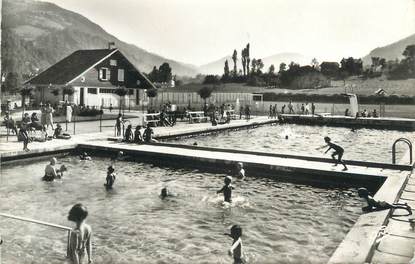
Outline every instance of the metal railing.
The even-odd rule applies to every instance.
[[[400,138],[396,140],[395,141],[392,146],[392,163],[395,164],[396,164],[396,144],[399,142],[403,142],[407,144],[409,148],[410,164],[411,166],[413,161],[412,145],[411,141],[409,139],[405,138]]]
[[[29,218],[16,216],[8,214],[0,213],[0,217],[4,217],[7,218],[21,221],[26,222],[37,224],[45,226],[52,227],[59,229],[64,230],[68,232],[67,237],[67,249],[66,253],[68,257],[69,255],[69,245],[72,228],[60,225],[50,223],[42,221],[31,219]]]

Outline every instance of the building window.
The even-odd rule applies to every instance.
[[[124,82],[124,69],[118,69],[118,81],[120,82]]]
[[[111,93],[115,93],[115,89],[104,88],[100,88],[100,92],[101,94],[106,93],[107,94]]]
[[[97,88],[88,88],[88,90],[87,90],[89,94],[97,94]]]
[[[110,62],[110,66],[117,66],[117,60],[115,60],[111,59]]]
[[[106,81],[110,79],[110,72],[108,68],[101,68],[99,72],[99,76],[100,80],[102,80]]]

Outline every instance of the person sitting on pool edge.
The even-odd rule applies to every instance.
[[[230,234],[226,234],[224,235],[230,236],[233,240],[232,245],[228,252],[228,254],[234,258],[234,264],[240,264],[244,263],[243,259],[242,258],[243,252],[241,235],[242,237],[242,228],[238,225],[233,225],[231,228],[231,232]]]
[[[68,220],[76,223],[76,227],[71,230],[68,248],[68,258],[75,264],[84,263],[85,256],[87,255],[87,259],[88,263],[92,263],[92,230],[90,226],[85,223],[85,218],[86,219],[88,215],[88,211],[86,207],[81,204],[75,204],[70,210],[68,216]]]
[[[331,156],[335,162],[335,165],[333,166],[337,166],[340,162],[344,167],[343,171],[349,170],[348,169],[346,165],[342,159],[342,157],[344,153],[344,149],[340,146],[336,144],[332,143],[330,137],[327,136],[323,138],[327,145],[320,147],[315,149],[318,150],[323,148],[328,147],[330,147],[324,152],[326,153],[331,149],[335,150],[334,151]],[[338,157],[336,160],[335,156],[339,156]]]
[[[358,194],[360,198],[364,198],[367,202],[368,206],[362,208],[362,211],[367,212],[377,211],[389,209],[403,209],[408,211],[408,215],[412,215],[412,211],[410,206],[406,203],[402,204],[403,203],[396,203],[390,204],[384,201],[376,201],[371,195],[370,197],[369,191],[365,188],[359,188],[358,190]]]
[[[56,129],[55,129],[53,137],[57,139],[69,139],[72,137],[67,133],[63,133],[63,130],[60,124],[58,122]]]
[[[45,174],[42,178],[42,180],[47,181],[52,181],[56,179],[60,179],[63,175],[63,172],[67,171],[67,169],[65,165],[63,165],[59,168],[61,169],[55,169],[55,166],[57,162],[57,160],[54,156],[50,161],[50,164],[46,165],[45,170]]]
[[[106,183],[103,185],[108,189],[112,189],[112,187],[116,179],[116,174],[114,173],[115,169],[114,170],[113,166],[109,166],[108,169],[106,179]]]
[[[154,132],[152,128],[151,127],[147,125],[147,126],[144,131],[143,136],[145,142],[148,143],[153,143],[158,142],[157,140],[153,139]]]
[[[223,193],[224,197],[224,202],[232,203],[232,189],[234,189],[235,188],[231,185],[232,179],[232,177],[230,176],[226,176],[224,180],[225,185],[221,188],[223,189],[217,191],[217,194],[222,193]]]

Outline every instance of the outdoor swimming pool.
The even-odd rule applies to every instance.
[[[280,124],[278,125],[269,125],[263,126],[253,129],[220,132],[217,134],[198,136],[188,138],[172,139],[166,140],[166,142],[180,144],[191,145],[197,142],[198,146],[213,147],[236,149],[274,153],[282,153],[296,155],[304,155],[326,157],[330,158],[329,154],[323,155],[326,149],[316,150],[316,148],[325,144],[323,138],[327,136],[331,137],[333,143],[337,143],[345,149],[344,159],[359,160],[388,163],[392,163],[392,145],[397,138],[405,137],[411,140],[415,138],[415,132],[406,132],[387,130],[365,129],[358,129],[353,132],[350,128],[319,126],[312,126],[289,124]],[[397,144],[397,160],[399,161],[408,149],[407,145],[401,144]],[[288,135],[288,139],[284,138]]]
[[[118,177],[113,191],[107,192],[103,186],[110,161],[106,158],[94,157],[94,161],[80,161],[75,157],[59,158],[59,164],[63,163],[69,168],[63,180],[50,183],[42,182],[43,170],[48,161],[28,161],[21,165],[2,165],[0,188],[0,212],[11,214],[68,226],[73,226],[67,219],[67,214],[72,204],[83,202],[89,209],[88,223],[92,225],[94,237],[93,247],[95,263],[231,263],[231,258],[226,255],[232,241],[224,235],[232,224],[240,224],[243,228],[243,244],[249,263],[325,263],[357,219],[361,211],[362,202],[355,196],[355,189],[319,188],[303,185],[279,182],[268,179],[249,177],[242,183],[236,182],[233,197],[239,201],[235,207],[223,208],[215,191],[222,187],[224,174],[216,174],[200,171],[157,167],[153,165],[126,161],[117,162],[115,166]],[[21,263],[64,263],[66,244],[66,233],[52,228],[0,218],[0,232],[5,242],[1,247],[2,264]],[[158,195],[164,185],[179,196],[162,201]],[[239,133],[253,133],[243,130]]]

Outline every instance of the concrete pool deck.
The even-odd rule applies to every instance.
[[[3,161],[45,155],[50,155],[61,152],[69,152],[78,147],[93,150],[105,150],[115,151],[122,150],[128,155],[132,155],[152,157],[169,157],[175,160],[186,160],[202,162],[211,165],[223,164],[229,165],[236,161],[244,162],[247,170],[248,178],[250,170],[254,171],[261,169],[276,172],[298,172],[313,175],[324,175],[328,177],[347,179],[356,179],[360,178],[371,179],[375,181],[386,179],[382,186],[376,194],[375,199],[382,200],[392,203],[397,201],[406,202],[415,209],[415,179],[407,166],[385,168],[371,167],[369,163],[363,164],[349,165],[349,171],[341,172],[341,166],[333,167],[328,158],[309,159],[293,156],[259,154],[254,152],[250,152],[190,147],[167,146],[169,144],[148,144],[138,145],[107,141],[108,137],[112,136],[113,132],[74,135],[71,140],[54,140],[42,143],[38,142],[29,144],[30,152],[22,152],[22,142],[0,140],[0,154]],[[415,241],[415,232],[410,229],[406,217],[397,217],[391,218],[389,210],[362,215],[331,257],[329,263],[408,263],[413,256]],[[209,123],[193,124],[183,124],[173,127],[160,127],[154,128],[155,136],[160,138],[209,133],[226,129],[236,129],[264,124],[277,121],[262,117],[258,117],[248,122],[244,120],[237,120],[228,125],[221,125],[213,128]],[[382,226],[386,226],[384,236],[379,240]]]

